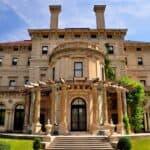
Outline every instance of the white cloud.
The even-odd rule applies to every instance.
[[[70,27],[86,27],[95,28],[96,25],[95,16],[93,12],[93,5],[96,4],[107,4],[106,13],[105,12],[106,19],[106,23],[107,27],[111,28],[128,28],[129,30],[129,35],[136,35],[138,36],[137,30],[138,30],[144,27],[148,30],[147,33],[150,33],[150,28],[149,30],[150,22],[149,20],[150,16],[150,0],[95,0],[48,0],[50,1],[44,0],[1,0],[2,2],[10,8],[27,24],[29,28],[49,28],[50,17],[49,12],[48,5],[51,4],[61,4],[62,6],[62,11],[60,15],[60,26],[61,28]],[[22,30],[24,29],[23,27]]]

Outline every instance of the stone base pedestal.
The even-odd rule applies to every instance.
[[[109,136],[113,134],[114,132],[115,125],[111,124],[106,124],[103,126],[105,133],[105,135]]]
[[[41,124],[39,122],[33,125],[33,133],[36,134],[40,133],[41,131]]]
[[[115,127],[117,127],[117,133],[123,134],[124,132],[123,124],[119,124]]]
[[[98,134],[99,130],[99,125],[95,124],[94,123],[91,127],[90,133],[91,132],[93,134]]]
[[[64,122],[61,122],[59,125],[59,134],[64,135],[68,134],[69,133],[66,125]]]
[[[45,125],[46,130],[46,134],[49,135],[51,134],[52,128],[52,124],[49,123]]]

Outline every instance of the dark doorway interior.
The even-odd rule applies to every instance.
[[[87,129],[87,121],[86,117],[87,119],[86,112],[86,104],[84,100],[80,98],[78,98],[74,100],[73,101],[71,105],[71,130],[74,131],[86,131]]]
[[[17,131],[22,131],[23,130],[24,120],[24,106],[22,105],[17,105],[15,109],[14,122],[14,130]]]

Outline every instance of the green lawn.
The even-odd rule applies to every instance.
[[[0,138],[0,143],[6,143],[10,144],[11,148],[11,150],[33,150],[32,147],[33,141],[31,140],[18,139],[14,139]]]
[[[150,150],[150,138],[144,138],[140,139],[133,139],[132,142],[132,150]]]

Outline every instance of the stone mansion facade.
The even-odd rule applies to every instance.
[[[57,127],[59,134],[69,134],[78,131],[83,131],[93,134],[97,133],[99,129],[104,129],[110,132],[115,125],[115,132],[119,133],[123,133],[123,115],[127,113],[126,94],[126,88],[110,83],[105,80],[104,61],[106,55],[110,58],[112,67],[115,69],[117,79],[126,75],[143,83],[147,95],[148,101],[144,108],[144,121],[145,131],[150,131],[150,47],[150,43],[130,41],[125,41],[124,38],[127,32],[127,29],[105,29],[105,19],[104,17],[105,5],[95,5],[93,10],[95,11],[97,28],[96,29],[82,28],[66,28],[62,29],[58,28],[59,14],[61,11],[61,6],[57,5],[49,6],[51,15],[50,28],[48,29],[30,29],[28,30],[31,40],[12,42],[0,43],[0,132],[24,132],[41,133],[45,132],[45,126],[49,120],[52,125]]]

